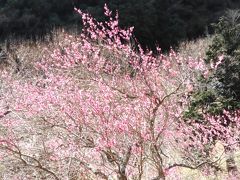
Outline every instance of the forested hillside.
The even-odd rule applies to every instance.
[[[62,26],[69,27],[76,26],[80,27],[80,22],[77,14],[73,11],[73,7],[80,8],[90,13],[99,20],[103,20],[102,11],[102,7],[106,1],[110,8],[115,10],[118,9],[120,16],[120,24],[122,27],[135,26],[134,34],[142,44],[152,47],[155,47],[155,43],[157,43],[163,48],[176,45],[179,41],[198,37],[208,33],[212,33],[210,26],[211,23],[216,21],[223,13],[228,8],[236,8],[240,7],[240,1],[236,0],[166,0],[81,0],[0,0],[0,37],[2,40],[4,35],[14,35],[29,37],[33,37],[37,34],[40,38],[54,27]]]

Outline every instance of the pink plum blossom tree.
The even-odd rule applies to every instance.
[[[197,164],[190,164],[180,157],[176,157],[176,153],[181,153],[185,156],[190,156],[192,151],[189,147],[200,148],[212,142],[212,138],[216,136],[225,143],[232,144],[237,143],[236,132],[239,127],[239,114],[225,114],[238,124],[231,129],[219,127],[219,121],[211,121],[217,117],[205,116],[211,126],[194,123],[190,126],[182,121],[182,116],[188,105],[188,95],[194,90],[197,79],[200,73],[207,77],[209,72],[202,59],[184,58],[173,50],[167,55],[162,54],[160,48],[156,55],[149,51],[144,51],[136,41],[133,49],[132,38],[133,28],[123,29],[118,26],[118,13],[114,14],[105,6],[105,16],[110,19],[105,22],[98,22],[88,14],[76,9],[82,17],[84,27],[83,31],[79,37],[67,36],[53,52],[46,50],[45,56],[35,65],[36,73],[32,78],[28,78],[2,71],[1,76],[0,107],[1,132],[0,137],[0,160],[5,169],[3,175],[5,179],[99,179],[164,179],[171,175],[177,167],[196,169],[206,165],[215,165],[210,158]]]

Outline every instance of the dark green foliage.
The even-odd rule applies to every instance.
[[[95,17],[100,20],[104,20],[103,13],[103,6],[105,2],[114,10],[118,9],[120,16],[120,25],[125,27],[128,26],[135,26],[135,35],[143,45],[153,48],[157,42],[160,46],[164,49],[177,45],[182,40],[196,38],[204,34],[209,24],[216,21],[226,8],[236,7],[240,7],[240,1],[232,0],[193,0],[110,0],[0,0],[0,39],[4,36],[11,34],[20,35],[21,37],[26,36],[38,35],[42,36],[53,27],[58,26],[71,26],[80,22],[80,18],[73,10],[74,7],[80,8],[91,13]]]
[[[224,17],[221,18],[219,22],[215,25],[216,31],[216,36],[213,45],[209,48],[208,55],[208,62],[211,62],[210,57],[214,63],[219,55],[224,54],[223,62],[217,69],[214,75],[215,80],[219,82],[219,86],[217,88],[218,93],[223,96],[228,98],[232,98],[235,100],[240,102],[240,10],[229,10]]]
[[[207,80],[201,82],[201,86],[203,86],[206,88],[199,89],[199,91],[192,96],[192,101],[189,109],[186,113],[186,118],[195,117],[199,117],[200,114],[209,113],[214,115],[221,114],[224,109],[232,111],[233,110],[240,108],[240,10],[228,10],[224,16],[220,18],[218,23],[214,25],[216,32],[214,39],[212,44],[207,52],[207,56],[206,63],[211,63],[216,64],[219,59],[219,55],[223,57],[222,63],[215,69],[212,76]]]
[[[233,56],[239,55],[240,37],[240,14],[239,10],[229,10],[224,17],[221,17],[218,23],[213,25],[216,31],[216,35],[214,39],[213,43],[210,47],[207,53],[208,58],[207,61],[209,64],[210,60],[216,61],[216,57],[220,54],[224,54],[228,55],[232,57]]]
[[[66,25],[68,21],[69,22],[73,22],[74,18],[73,13],[73,6],[69,0],[6,0],[1,2],[2,4],[0,10],[0,37],[5,36],[10,34],[13,35],[17,35],[29,37],[36,34],[42,36],[47,32],[54,26]]]
[[[229,0],[227,4],[225,0],[213,0],[209,1],[203,0],[134,0],[109,0],[108,2],[112,10],[113,9],[118,9],[120,13],[120,24],[123,26],[134,26],[135,30],[134,32],[136,36],[143,45],[150,46],[152,49],[157,43],[164,49],[168,48],[168,47],[177,45],[181,40],[193,39],[203,35],[206,33],[206,30],[210,23],[216,22],[223,13],[226,8],[228,8],[240,6],[240,2],[235,2],[235,3],[231,0]],[[90,9],[90,13],[99,12],[101,11],[94,11],[100,7],[96,6]],[[211,33],[211,28],[209,30]]]

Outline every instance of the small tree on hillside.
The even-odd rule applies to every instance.
[[[207,57],[206,62],[212,69],[212,75],[207,79],[201,79],[199,88],[193,94],[191,103],[189,109],[186,113],[186,117],[195,119],[200,125],[205,124],[210,125],[210,129],[214,126],[207,120],[206,122],[206,114],[210,114],[210,116],[216,117],[216,123],[220,125],[219,127],[228,131],[238,126],[238,120],[230,118],[225,113],[227,110],[229,114],[236,116],[236,112],[240,107],[240,53],[240,14],[239,10],[229,10],[219,21],[218,23],[214,25],[216,30],[216,34],[212,44],[207,52]],[[229,172],[236,171],[237,169],[233,157],[232,144],[238,143],[238,135],[234,143],[226,143],[226,138],[222,138],[217,132],[214,136],[213,142],[220,139],[225,145],[226,154],[231,154],[227,160],[227,167]],[[219,116],[223,118],[219,121]]]

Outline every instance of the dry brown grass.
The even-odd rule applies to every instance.
[[[197,40],[182,42],[177,50],[183,57],[190,57],[194,58],[199,57],[205,58],[206,56],[206,52],[209,46],[212,43],[213,37],[209,36],[208,37],[202,38],[197,39]]]
[[[47,52],[51,52],[58,47],[59,47],[62,42],[64,42],[65,37],[71,35],[76,38],[76,32],[66,32],[62,29],[55,29],[51,34],[53,35],[51,37],[47,36],[44,41],[38,40],[38,41],[19,39],[15,39],[11,38],[5,41],[0,43],[0,46],[6,54],[8,58],[3,62],[5,63],[0,64],[0,70],[1,70],[5,69],[11,73],[16,73],[20,74],[25,77],[32,77],[36,72],[34,65],[48,54]]]

